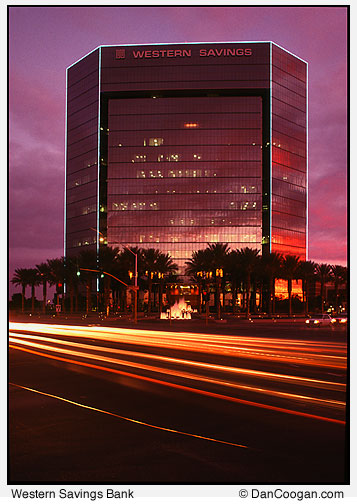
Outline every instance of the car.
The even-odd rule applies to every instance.
[[[346,313],[340,313],[342,314],[334,315],[333,318],[337,324],[347,324],[348,320],[348,317]]]
[[[324,326],[329,325],[336,323],[336,319],[332,318],[329,314],[317,314],[312,316],[305,320],[306,325],[316,327]]]

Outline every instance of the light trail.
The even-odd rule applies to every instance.
[[[226,380],[209,378],[204,376],[161,367],[151,366],[140,363],[133,363],[129,361],[123,360],[86,352],[82,352],[26,341],[16,338],[10,338],[10,342],[25,345],[47,351],[52,351],[63,354],[74,356],[81,358],[100,361],[109,364],[122,365],[133,368],[171,376],[178,378],[183,378],[191,380],[229,387],[252,392],[256,392],[272,396],[280,397],[291,400],[306,401],[321,405],[328,405],[333,407],[342,408],[346,407],[344,402],[319,398],[267,389],[266,388],[250,386],[235,383]]]
[[[297,411],[268,404],[260,403],[204,390],[198,389],[175,383],[172,383],[154,378],[135,374],[120,370],[80,361],[63,357],[57,357],[49,354],[43,353],[14,345],[10,345],[10,347],[19,350],[51,359],[66,362],[77,365],[99,370],[127,376],[129,377],[154,383],[177,389],[183,390],[215,398],[222,399],[237,403],[261,408],[283,413],[291,414],[307,418],[344,425],[346,421],[299,411]]]
[[[123,356],[143,358],[149,360],[157,360],[163,362],[183,365],[186,366],[235,374],[251,376],[276,381],[280,381],[287,383],[302,384],[306,386],[328,388],[335,390],[346,391],[346,384],[340,383],[297,376],[269,372],[208,363],[164,356],[150,353],[137,352],[114,348],[109,348],[66,341],[57,339],[10,332],[9,342],[14,342],[28,344],[26,340],[35,340],[52,344],[47,349],[56,351],[56,344],[68,347],[72,347],[106,353],[119,354]],[[24,339],[18,339],[21,335]],[[72,352],[68,351],[69,355]]]
[[[52,398],[86,409],[108,415],[129,422],[137,424],[154,429],[172,433],[191,437],[203,440],[232,446],[245,449],[252,449],[247,446],[235,443],[208,437],[203,436],[196,434],[189,433],[173,429],[151,424],[141,421],[123,416],[104,410],[90,406],[80,403],[55,395],[51,394],[31,388],[23,386],[13,383],[9,383],[10,385],[38,394],[46,396]]]
[[[346,348],[344,344],[328,344],[311,341],[303,342],[296,340],[272,339],[218,335],[210,335],[191,333],[176,333],[161,331],[155,331],[107,328],[106,327],[64,326],[45,324],[32,324],[10,323],[10,329],[31,332],[57,335],[57,336],[86,338],[90,339],[135,345],[140,345],[153,347],[204,353],[212,353],[218,355],[226,355],[248,359],[263,360],[295,364],[300,364],[339,369],[345,369],[347,364]]]

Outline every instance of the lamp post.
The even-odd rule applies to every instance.
[[[134,323],[137,323],[137,293],[138,289],[137,282],[138,275],[137,266],[137,253],[133,252],[129,247],[119,242],[113,242],[116,244],[121,245],[135,256],[135,262],[134,283],[134,289],[133,287],[134,293]],[[99,236],[100,234],[99,240],[101,243],[105,243],[105,238],[102,232],[94,228],[89,228],[95,231]]]

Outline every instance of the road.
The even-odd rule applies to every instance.
[[[305,327],[303,323],[261,321],[257,323],[208,327],[193,324],[170,326],[158,322],[130,327],[115,327],[15,322],[10,324],[10,481],[85,482],[177,482],[336,483],[346,482],[345,423],[347,350],[345,329],[341,327],[313,329]]]

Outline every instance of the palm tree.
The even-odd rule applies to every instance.
[[[79,265],[78,258],[74,256],[67,256],[65,259],[65,281],[67,288],[68,286],[68,291],[70,299],[70,312],[73,313],[74,307],[74,297],[75,299],[75,310],[78,311],[78,288],[79,278],[78,274],[79,270]]]
[[[252,274],[258,263],[259,250],[246,247],[237,251],[238,255],[239,262],[244,272],[245,281],[246,297],[246,317],[249,318],[250,314],[250,298],[251,282],[251,278]]]
[[[309,307],[309,291],[310,283],[315,274],[316,267],[316,263],[309,261],[301,261],[299,267],[299,276],[302,280],[303,297],[304,301],[305,313],[306,317],[308,315]]]
[[[135,283],[135,254],[137,258],[137,271],[138,279],[137,285],[140,286],[140,274],[142,273],[143,261],[141,256],[142,252],[139,247],[130,247],[130,249],[124,248],[118,255],[113,266],[115,270],[113,274],[127,284]],[[116,305],[120,305],[118,297],[120,293],[121,299],[121,303],[123,306],[125,312],[127,308],[126,297],[127,290],[118,282],[113,282],[113,290],[116,296]]]
[[[118,260],[119,254],[119,248],[115,247],[106,246],[102,246],[99,250],[98,260],[99,268],[101,271],[113,274],[115,269],[115,265]],[[109,312],[109,297],[111,281],[111,277],[104,274],[104,278],[103,282],[104,286],[104,308],[107,315]]]
[[[283,261],[282,268],[283,278],[287,280],[288,282],[289,309],[289,317],[293,316],[292,315],[292,280],[297,280],[299,276],[299,271],[300,259],[298,256],[290,255],[286,255]]]
[[[330,280],[331,276],[331,267],[330,265],[325,263],[320,263],[322,264],[317,264],[316,269],[316,273],[317,277],[320,282],[321,306],[321,310],[322,314],[324,312],[325,294],[325,285],[328,280]]]
[[[29,284],[31,287],[31,311],[34,312],[35,308],[35,286],[39,285],[41,282],[41,278],[39,274],[39,271],[35,268],[31,268],[28,270],[29,274]]]
[[[210,253],[208,249],[202,249],[193,252],[191,259],[185,262],[186,266],[185,271],[186,275],[190,276],[198,285],[199,291],[199,313],[201,313],[202,306],[201,305],[201,298],[203,285],[207,282],[206,273],[210,271],[210,259],[209,257]]]
[[[39,273],[40,279],[42,283],[43,287],[43,295],[42,312],[45,313],[46,311],[47,286],[47,284],[48,280],[49,282],[50,276],[50,270],[49,266],[47,262],[43,262],[38,265],[36,265],[36,267]]]
[[[215,299],[217,318],[220,319],[221,313],[221,307],[220,294],[223,280],[223,286],[225,283],[225,279],[224,275],[227,264],[228,256],[230,249],[227,243],[213,243],[208,245],[207,249],[208,263],[213,272],[213,276],[215,279],[216,288],[215,290],[216,294]],[[223,301],[223,307],[224,305],[224,299]]]
[[[157,263],[157,269],[159,280],[159,314],[161,314],[162,308],[162,299],[164,284],[164,277],[167,275],[171,275],[175,273],[178,269],[177,264],[173,262],[173,260],[170,255],[171,254],[165,253],[167,254],[161,252],[158,258]]]
[[[31,284],[31,277],[30,270],[26,268],[17,268],[16,270],[15,268],[15,273],[11,281],[13,284],[17,285],[21,285],[22,289],[22,312],[24,312],[25,298],[26,287]]]
[[[151,314],[151,296],[154,276],[157,271],[157,264],[161,253],[159,249],[150,248],[148,249],[143,249],[142,254],[143,264],[146,277],[147,276],[149,296],[148,303],[148,313]]]
[[[62,258],[58,258],[47,260],[47,262],[49,269],[49,281],[50,285],[55,285],[61,284],[63,287],[65,280],[65,261],[64,257],[60,257]],[[62,311],[65,311],[64,294],[62,296]],[[59,294],[57,291],[57,304],[59,304]]]
[[[227,259],[226,268],[229,279],[231,284],[232,298],[232,311],[234,315],[236,311],[236,302],[238,290],[243,280],[244,273],[242,267],[240,263],[240,258],[239,254],[237,250],[233,250],[228,254]]]
[[[82,250],[77,258],[79,268],[91,269],[96,270],[97,268],[97,254],[95,250],[86,249]],[[80,270],[80,279],[85,282],[86,290],[86,313],[88,314],[91,310],[91,301],[92,303],[91,294],[92,284],[94,276],[92,272],[84,271]]]
[[[335,310],[337,310],[339,305],[338,300],[338,292],[339,286],[343,285],[347,280],[347,268],[343,266],[339,265],[332,265],[331,268],[331,276],[334,283],[334,288],[335,306]]]
[[[271,316],[275,311],[275,282],[276,278],[279,278],[283,262],[283,257],[281,253],[275,252],[270,252],[263,255],[261,261],[262,271],[266,277],[268,281],[269,290],[268,291],[268,314]]]

